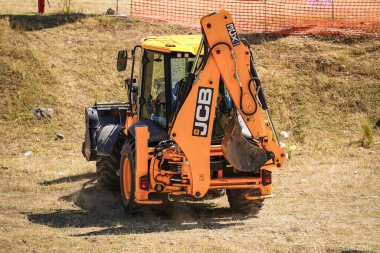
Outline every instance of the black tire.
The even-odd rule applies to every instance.
[[[116,143],[111,155],[109,156],[99,156],[96,162],[96,175],[98,184],[102,187],[112,190],[118,190],[119,186],[119,176],[117,175],[117,171],[119,168],[121,156],[120,152],[121,150],[121,145],[118,141],[118,143]]]
[[[124,144],[122,148],[121,154],[120,165],[120,189],[122,202],[125,207],[127,213],[134,215],[139,213],[140,209],[138,204],[134,202],[135,197],[136,183],[135,179],[136,167],[136,160],[135,143],[135,139],[129,138]],[[131,187],[129,197],[125,194],[124,190],[126,186],[124,180],[124,176],[130,177],[130,185]],[[130,168],[130,173],[126,176],[123,167],[125,159],[128,159],[129,164]]]
[[[244,197],[247,195],[255,195],[255,190],[253,189],[228,189],[226,190],[228,199],[230,206],[231,209],[236,212],[246,214],[257,214],[258,212],[261,208],[264,200],[248,200]]]

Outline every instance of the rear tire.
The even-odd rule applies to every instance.
[[[258,212],[261,208],[264,200],[248,200],[244,197],[247,195],[255,195],[255,193],[254,189],[227,189],[226,191],[230,207],[233,211],[245,214],[257,214]]]
[[[217,199],[224,196],[225,194],[226,196],[226,192],[223,188],[223,190],[209,190],[206,194],[202,199],[207,200],[212,200]]]
[[[112,190],[117,190],[119,187],[119,178],[117,174],[116,173],[119,168],[120,160],[121,156],[120,152],[121,148],[120,142],[116,143],[112,152],[110,156],[99,156],[96,162],[96,173],[97,181],[99,185],[105,188]]]
[[[135,197],[136,183],[135,177],[136,169],[136,160],[135,143],[135,139],[129,138],[124,144],[122,148],[121,154],[120,167],[120,184],[121,198],[124,205],[127,213],[134,215],[139,213],[140,209],[138,204],[134,202]]]

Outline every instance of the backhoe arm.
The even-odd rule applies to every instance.
[[[259,163],[260,168],[269,168],[274,166],[281,167],[285,159],[285,153],[273,139],[274,128],[271,123],[269,112],[267,112],[269,122],[264,121],[263,113],[268,106],[262,106],[264,100],[258,97],[258,79],[252,71],[253,67],[249,48],[240,40],[237,34],[230,14],[223,10],[202,18],[201,23],[205,44],[204,66],[195,74],[195,80],[188,94],[185,94],[186,99],[179,109],[172,126],[170,133],[171,137],[179,146],[187,158],[186,164],[191,167],[191,173],[192,187],[191,194],[200,198],[208,191],[210,184],[210,162],[211,138],[219,88],[219,80],[222,79],[231,97],[237,111],[241,115],[251,134],[255,143],[254,147],[264,160]]]
[[[214,58],[226,87],[236,107],[243,119],[254,139],[258,140],[261,147],[268,152],[272,152],[274,156],[273,163],[276,167],[281,167],[285,159],[285,152],[279,147],[275,130],[272,123],[261,85],[257,86],[261,82],[258,78],[254,67],[252,57],[249,48],[241,41],[236,32],[232,18],[229,12],[223,10],[219,12],[202,18],[201,23],[202,28],[209,47],[209,54]],[[264,110],[267,114],[269,122],[264,121],[263,112]]]

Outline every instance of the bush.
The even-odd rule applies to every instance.
[[[76,0],[61,0],[60,5],[62,7],[62,11],[66,13],[70,13],[74,11],[73,10]]]
[[[362,142],[362,146],[366,148],[370,147],[373,143],[374,142],[373,131],[370,123],[367,118],[364,118],[362,121],[361,125],[363,132],[363,136],[361,142]]]

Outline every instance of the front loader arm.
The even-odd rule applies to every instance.
[[[243,44],[236,33],[231,16],[226,10],[202,18],[201,24],[208,50],[204,47],[206,63],[199,73],[177,114],[171,128],[170,135],[182,150],[188,160],[186,162],[191,168],[192,187],[191,194],[199,198],[206,194],[210,186],[210,146],[220,79],[221,76],[237,110],[243,118],[253,138],[258,141],[258,146],[266,152],[272,154],[273,158],[266,162],[262,167],[281,167],[285,159],[285,153],[272,138],[273,130],[271,124],[264,121],[263,113],[256,89],[255,80],[250,70],[251,58],[249,48]]]

